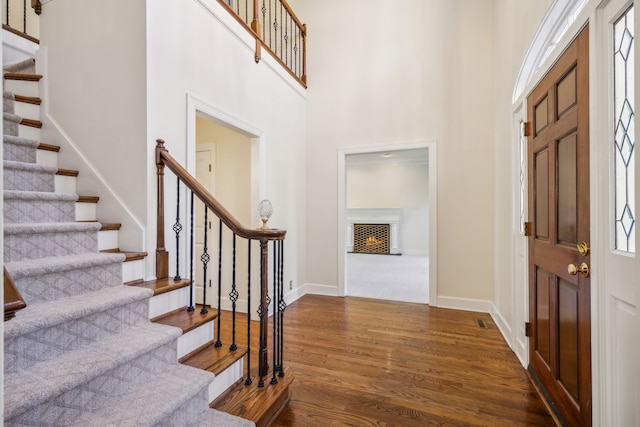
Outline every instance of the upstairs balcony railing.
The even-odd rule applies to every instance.
[[[237,19],[256,39],[255,60],[260,62],[262,46],[272,54],[277,61],[300,83],[305,87],[307,83],[306,66],[306,25],[301,23],[291,8],[285,0],[218,0],[224,7],[234,14]]]
[[[201,314],[207,314],[209,309],[217,309],[218,313],[215,348],[227,344],[231,352],[245,353],[245,385],[254,384],[254,379],[258,379],[257,386],[263,388],[270,372],[270,384],[278,384],[278,377],[284,377],[283,354],[284,343],[283,326],[285,306],[283,284],[284,261],[283,242],[287,231],[267,228],[265,219],[270,216],[270,203],[261,203],[260,209],[265,210],[262,228],[245,228],[191,175],[169,154],[162,140],[157,140],[155,155],[158,181],[156,275],[158,279],[169,278],[169,251],[165,246],[165,218],[176,219],[171,228],[175,234],[175,245],[170,244],[175,260],[173,280],[182,280],[181,273],[190,284],[189,301],[185,302],[187,311],[196,311],[195,297],[200,299],[198,306]],[[165,205],[165,167],[173,174],[176,184],[176,206]],[[247,331],[236,331],[239,304],[246,308]],[[230,302],[231,314],[222,319],[222,298]],[[251,330],[251,316],[254,311],[260,319],[258,332]],[[257,371],[252,372],[251,357],[257,357]],[[199,295],[194,287],[197,278],[203,287]],[[259,257],[259,263],[252,263],[252,252]],[[220,340],[224,336],[230,336],[230,342],[224,343]],[[186,257],[180,254],[180,247],[186,247]],[[251,347],[251,341],[259,343],[257,349]],[[181,205],[181,193],[187,193],[186,204],[183,196]],[[203,235],[194,236],[198,227]],[[181,258],[186,258],[186,265],[180,265]],[[197,246],[194,238],[203,242]],[[267,318],[272,311],[272,322]],[[166,241],[174,240],[173,236]]]
[[[38,16],[41,12],[42,6],[40,0],[3,0],[2,7],[2,17],[3,29],[9,31],[36,43],[38,43],[39,31],[39,20]]]
[[[262,56],[262,48],[268,51],[284,68],[290,75],[306,88],[307,83],[306,64],[306,25],[301,23],[286,0],[217,0],[221,5],[230,12],[243,27],[255,38],[256,42],[254,59],[259,62]],[[38,16],[42,11],[41,0],[3,0],[3,28],[36,42],[39,36],[39,21]]]

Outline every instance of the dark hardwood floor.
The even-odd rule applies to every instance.
[[[295,377],[291,390],[291,401],[272,426],[276,427],[299,426],[554,426],[553,421],[517,359],[505,342],[488,314],[433,308],[425,305],[384,301],[351,297],[341,298],[308,295],[289,305],[285,313],[285,365],[294,369]],[[476,323],[476,319],[482,319],[488,328],[483,330]]]

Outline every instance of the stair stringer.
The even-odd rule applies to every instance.
[[[41,140],[61,147],[59,155],[62,164],[73,164],[83,178],[77,182],[78,186],[77,190],[78,194],[90,194],[99,196],[101,201],[97,221],[117,218],[122,226],[119,235],[120,248],[132,251],[146,251],[146,228],[143,222],[133,213],[92,163],[86,157],[77,143],[72,139],[49,113],[49,104],[48,87],[46,46],[41,46],[36,55],[36,68],[38,73],[43,75],[39,85],[42,100],[41,111],[41,120],[43,124],[41,131]],[[149,267],[144,270],[149,272]]]

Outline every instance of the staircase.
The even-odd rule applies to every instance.
[[[6,425],[148,426],[252,426],[254,422],[210,408],[210,404],[216,397],[221,408],[229,386],[243,376],[242,354],[220,356],[214,364],[209,353],[216,313],[187,312],[181,303],[188,292],[188,281],[168,279],[144,282],[145,252],[122,252],[118,246],[119,225],[97,222],[97,197],[76,195],[75,181],[80,178],[76,171],[57,167],[59,147],[40,143],[38,77],[31,61],[5,72],[4,115],[4,265],[28,306],[5,324],[4,421]],[[267,408],[253,418],[258,425],[265,425],[277,414],[265,400],[255,399]],[[288,398],[288,387],[285,394],[277,394],[281,406]]]

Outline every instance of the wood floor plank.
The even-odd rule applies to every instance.
[[[285,366],[291,366],[297,374],[291,388],[291,402],[271,426],[278,427],[303,426],[461,426],[551,426],[555,425],[518,360],[506,344],[490,316],[486,314],[433,308],[426,305],[383,301],[351,297],[343,298],[306,295],[289,306],[285,312]],[[474,319],[483,319],[488,329],[479,328]]]

